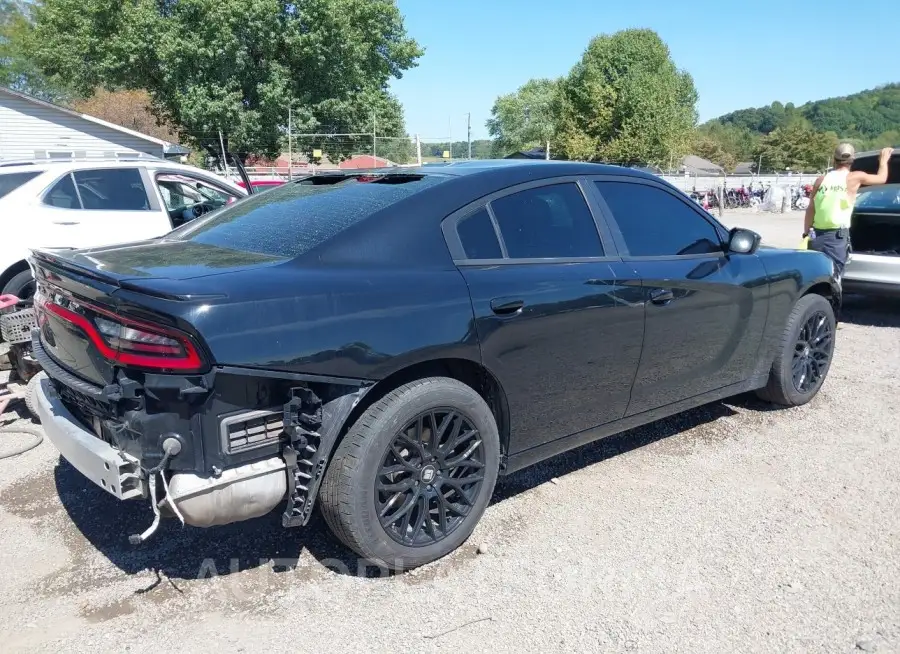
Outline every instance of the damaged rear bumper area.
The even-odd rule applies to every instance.
[[[369,385],[356,381],[283,378],[267,372],[218,368],[198,380],[159,375],[120,376],[119,383],[103,388],[89,384],[60,367],[44,350],[36,333],[32,345],[48,376],[36,390],[36,405],[47,437],[74,468],[104,490],[121,500],[147,500],[154,512],[154,521],[144,533],[129,536],[130,543],[139,544],[154,534],[162,518],[173,517],[190,526],[209,527],[261,517],[283,504],[283,526],[302,526],[308,522],[327,463],[345,420]],[[254,398],[256,406],[238,406],[249,398]]]

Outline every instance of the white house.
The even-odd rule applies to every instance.
[[[189,154],[188,150],[178,145],[84,114],[0,86],[0,161],[39,160],[99,159],[130,158],[143,154],[164,158],[171,158]]]

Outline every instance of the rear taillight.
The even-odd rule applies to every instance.
[[[93,315],[89,317],[49,300],[41,294],[36,294],[35,301],[39,316],[39,324],[43,324],[45,317],[39,315],[49,313],[80,329],[105,358],[125,366],[162,371],[201,372],[205,365],[197,349],[186,334],[168,328],[122,316],[90,304],[78,302],[78,306]]]

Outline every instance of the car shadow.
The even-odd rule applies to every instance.
[[[368,577],[394,576],[393,572],[359,557],[334,539],[317,510],[307,526],[299,529],[282,528],[280,507],[262,518],[208,529],[181,526],[176,519],[164,519],[154,537],[139,546],[129,545],[128,535],[143,532],[153,518],[148,501],[120,501],[89,482],[61,457],[54,472],[56,488],[65,511],[86,540],[126,574],[136,574],[146,570],[153,570],[158,576],[151,586],[138,592],[147,592],[160,583],[161,573],[171,581],[227,575],[264,566],[278,573],[294,569],[304,548],[322,565],[340,574]],[[717,402],[585,445],[499,479],[491,504],[497,504],[548,481],[735,413],[726,403]]]
[[[840,318],[841,322],[863,326],[894,327],[900,327],[900,298],[892,297],[877,297],[849,294],[844,296],[842,305]]]

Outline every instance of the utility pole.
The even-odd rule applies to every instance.
[[[373,107],[373,166],[376,162],[377,155],[376,134],[376,111]]]
[[[289,103],[288,112],[288,177],[288,181],[292,181],[292,108]]]
[[[468,155],[468,159],[471,160],[472,158],[471,128],[471,114],[470,111],[467,115],[467,135]]]
[[[415,136],[416,152],[417,162],[418,166],[423,166],[422,160],[421,143],[420,138],[418,132]]]
[[[218,132],[220,143],[221,150],[222,154],[222,163],[224,170],[224,175],[227,179],[229,177],[228,170],[228,165],[222,132],[219,128]]]
[[[545,160],[550,160],[550,141],[548,140],[546,141],[545,156]]]
[[[448,117],[448,146],[449,160],[452,161],[452,121],[452,117]]]

